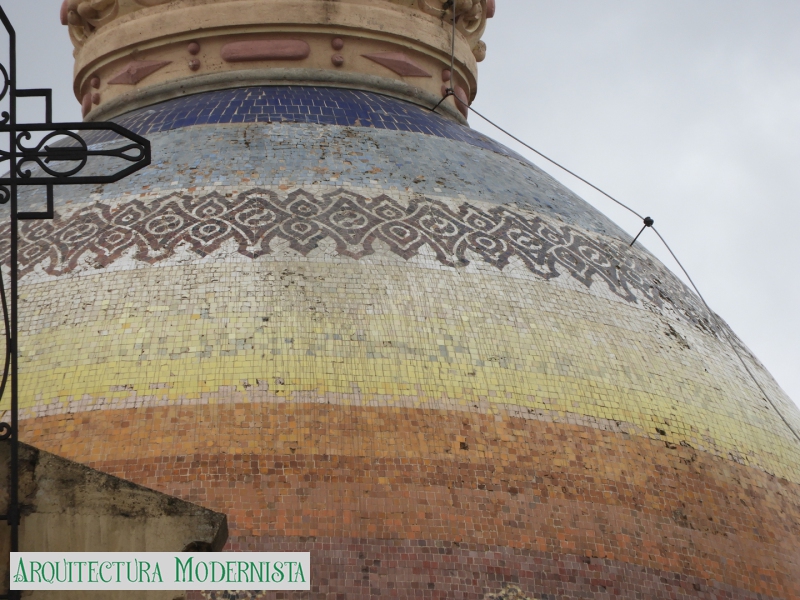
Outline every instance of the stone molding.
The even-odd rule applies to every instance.
[[[440,96],[413,86],[403,81],[364,74],[315,69],[270,68],[266,69],[245,69],[183,78],[143,88],[135,87],[111,100],[93,108],[85,116],[86,121],[108,120],[121,114],[184,96],[216,90],[260,86],[307,86],[332,87],[379,93],[426,108],[432,108],[439,102]],[[468,121],[451,103],[444,102],[437,108],[437,113],[446,115],[464,126]]]
[[[174,0],[64,0],[61,9],[61,23],[69,28],[70,36],[74,46],[81,47],[95,35],[98,30],[117,19],[138,11],[170,3],[175,4]],[[458,0],[456,4],[457,16],[457,28],[471,43],[471,48],[476,46],[486,28],[486,21],[494,16],[496,8],[496,0]],[[443,20],[452,19],[452,4],[450,0],[414,0],[410,2],[402,0],[382,0],[404,7],[413,8]],[[364,4],[363,0],[344,0],[351,4]]]
[[[494,9],[493,0],[458,0],[454,73],[450,74],[451,28],[452,9],[440,0],[418,0],[410,3],[397,0],[329,2],[293,0],[173,0],[168,3],[152,0],[66,0],[62,10],[62,21],[69,26],[75,49],[74,91],[89,121],[97,115],[126,112],[125,105],[111,112],[104,106],[126,104],[121,100],[158,86],[164,94],[170,83],[181,81],[183,87],[191,88],[193,79],[226,74],[233,78],[240,71],[298,70],[295,80],[303,81],[302,73],[323,72],[352,79],[365,76],[377,82],[377,91],[391,91],[392,84],[403,84],[439,100],[449,84],[458,89],[461,97],[469,104],[477,94],[477,62],[485,57],[485,45],[480,38]],[[121,86],[114,78],[132,63],[162,63],[166,66]],[[415,68],[400,68],[367,58],[378,55],[402,56],[402,62]],[[464,115],[467,107],[449,97],[444,103]],[[175,96],[182,95],[179,88],[171,88]]]

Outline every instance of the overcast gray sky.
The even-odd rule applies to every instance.
[[[517,135],[644,214],[651,215],[712,306],[760,358],[795,402],[800,402],[800,233],[800,3],[796,0],[498,0],[497,15],[487,31],[488,57],[480,66],[480,90],[474,107]],[[79,106],[71,91],[72,47],[58,17],[61,0],[0,0],[18,32],[20,87],[53,87],[56,120],[80,120]],[[633,234],[641,227],[637,219],[523,149],[473,116],[472,125],[524,154],[571,187]],[[649,230],[642,242],[675,271],[674,264]],[[41,107],[36,106],[23,118],[39,118]]]
[[[800,402],[800,35],[800,2],[793,0],[498,0],[497,14],[485,36],[489,52],[481,67],[476,109],[643,214],[651,216],[708,301],[764,363],[795,402]],[[642,226],[640,221],[527,151],[520,152],[556,176],[633,234]],[[673,270],[677,268],[649,230],[642,242]],[[472,116],[472,126],[519,150],[517,145]]]

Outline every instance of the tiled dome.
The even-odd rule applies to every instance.
[[[26,222],[20,231],[21,439],[81,463],[228,515],[228,550],[311,551],[311,598],[583,599],[588,598],[800,598],[800,446],[781,416],[800,432],[800,413],[757,360],[674,275],[600,213],[531,163],[466,125],[467,107],[477,92],[477,64],[487,52],[481,37],[495,0],[66,0],[61,14],[76,46],[75,91],[87,120],[113,119],[152,141],[153,165],[120,183],[58,190],[55,220]],[[725,338],[729,337],[782,416],[764,398]],[[22,196],[22,206],[41,206],[42,196]]]
[[[800,511],[800,445],[758,391],[702,304],[661,264],[588,204],[523,158],[467,127],[412,103],[368,92],[316,87],[251,87],[188,96],[121,115],[117,121],[152,140],[153,167],[115,185],[60,190],[56,220],[22,226],[21,335],[33,353],[22,358],[23,439],[79,462],[228,514],[230,550],[311,550],[313,597],[486,598],[503,591],[532,598],[791,598],[800,595],[798,554]],[[790,422],[800,429],[798,411],[746,347],[735,341],[753,372]]]

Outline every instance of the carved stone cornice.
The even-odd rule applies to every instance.
[[[223,86],[235,84],[239,71],[247,70],[249,79],[261,71],[265,83],[275,80],[277,74],[297,69],[298,76],[291,78],[303,85],[303,73],[313,74],[307,85],[329,80],[343,81],[356,89],[363,78],[365,88],[395,95],[398,89],[416,89],[410,96],[440,98],[450,85],[462,101],[471,102],[477,91],[477,62],[485,57],[485,45],[481,40],[488,19],[494,14],[495,0],[343,0],[333,3],[323,0],[64,0],[61,15],[76,48],[74,89],[88,120],[125,110],[127,97],[139,104],[150,89],[175,90],[175,96],[194,92],[196,81],[207,87],[210,75]],[[450,73],[451,24],[455,7],[457,29],[454,74]],[[446,112],[467,112],[464,104],[449,98],[442,104]]]
[[[73,44],[77,47],[81,46],[100,28],[117,18],[145,8],[167,4],[175,0],[64,0],[62,7],[62,23],[68,26]],[[486,25],[486,20],[494,15],[495,0],[455,0],[457,15],[457,29],[472,42],[471,47],[475,46],[480,40]],[[453,0],[379,0],[403,6],[413,7],[449,22],[452,18]],[[348,0],[353,3],[359,3],[359,0]]]

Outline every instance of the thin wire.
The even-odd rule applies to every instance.
[[[455,50],[456,28],[456,0],[452,0],[453,21],[452,26],[451,44],[450,67],[450,75],[449,86],[446,90],[444,95],[440,101],[430,110],[434,113],[449,96],[455,96],[453,87],[454,83],[454,58]]]
[[[541,157],[574,177],[595,190],[644,221],[644,217],[630,207],[593,184],[556,161],[526,143],[486,117],[473,108],[469,106],[462,100],[456,96],[454,97],[470,110],[491,125]]]
[[[643,226],[629,245],[630,246],[632,247],[647,227],[647,225],[643,225]]]
[[[738,350],[727,332],[727,328],[722,324],[721,320],[710,307],[689,274],[660,233],[652,225],[652,221],[649,217],[645,218],[633,209],[552,159],[535,149],[469,106],[454,94],[455,99],[492,126],[504,133],[525,147],[597,191],[631,213],[642,219],[645,223],[645,227],[651,227],[677,264],[688,280],[713,320],[722,333],[723,337],[734,352],[747,373],[763,396],[800,443],[800,435],[790,424],[755,377]]]
[[[691,284],[694,290],[703,303],[706,309],[716,323],[723,336],[733,350],[742,365],[761,393],[795,437],[800,442],[800,436],[783,415],[753,374],[728,334],[727,328],[721,323],[721,319],[713,312],[695,284],[689,274],[665,240],[655,227],[651,227],[680,268]]]
[[[442,98],[431,110],[431,112],[435,112],[439,107],[449,96],[454,95],[452,89],[447,89],[445,94]]]
[[[647,227],[652,227],[654,223],[653,219],[649,217],[645,217],[643,221],[643,226],[639,232],[629,245],[631,248],[645,230]]]
[[[450,91],[453,87],[454,77],[454,59],[455,51],[456,29],[456,0],[451,0],[452,4],[451,8],[452,8],[453,15],[451,43],[450,71]]]

